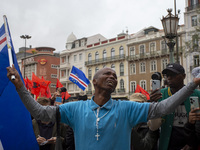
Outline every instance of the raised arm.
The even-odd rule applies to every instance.
[[[23,103],[27,109],[35,119],[39,120],[48,121],[55,121],[56,119],[56,107],[54,106],[43,106],[36,102],[26,89],[19,75],[13,64],[12,69],[11,67],[7,67],[7,76],[10,80],[15,86],[18,93]],[[11,75],[15,75],[15,80],[11,80]]]
[[[194,81],[189,83],[177,92],[171,96],[164,100],[160,102],[152,103],[151,103],[149,108],[148,119],[151,119],[161,117],[168,114],[172,113],[178,105],[179,105],[185,101],[187,97],[191,95],[196,87],[200,84],[200,78],[195,78],[192,80]]]

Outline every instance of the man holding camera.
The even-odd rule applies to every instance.
[[[189,101],[190,96],[200,97],[200,91],[196,90],[194,90],[194,92],[188,97],[186,99],[183,103],[176,108],[174,112],[170,114],[163,117],[163,122],[161,128],[160,138],[159,143],[159,149],[162,150],[179,150],[184,148],[187,144],[187,142],[184,137],[184,126],[187,121],[187,118],[189,114],[190,110],[190,99]],[[150,96],[151,99],[158,99],[158,97],[160,97],[159,101],[161,101],[171,96],[178,91],[184,86],[184,80],[186,75],[185,72],[184,68],[180,64],[174,63],[172,63],[167,65],[166,69],[162,70],[162,74],[166,76],[168,84],[168,87],[160,90],[162,94],[156,93],[157,90],[153,91],[151,95]]]

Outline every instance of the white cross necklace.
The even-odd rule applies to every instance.
[[[98,124],[100,120],[101,119],[107,115],[110,110],[107,111],[103,116],[99,118],[99,112],[100,108],[101,107],[97,108],[97,114],[95,114],[95,110],[94,109],[94,113],[96,117],[96,124],[97,132],[95,136],[97,139],[98,142],[100,135],[98,132]]]

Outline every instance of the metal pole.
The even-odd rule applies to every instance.
[[[169,40],[169,44],[168,42],[167,44],[169,48],[170,54],[170,63],[174,63],[174,50],[175,42],[172,41],[174,40]]]
[[[26,62],[26,37],[25,39],[25,47],[24,60],[24,79],[26,76],[25,72]]]
[[[176,30],[176,63],[179,63],[179,51],[178,46],[179,48],[178,41],[178,35]],[[176,0],[174,0],[174,5],[175,17],[177,15],[176,12]]]

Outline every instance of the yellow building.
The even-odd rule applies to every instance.
[[[128,34],[124,33],[120,33],[117,37],[110,39],[109,39],[102,41],[97,41],[99,42],[93,44],[87,45],[86,54],[85,53],[86,59],[85,63],[86,69],[86,75],[89,79],[91,83],[88,87],[86,92],[89,97],[91,97],[94,92],[94,88],[92,84],[92,79],[94,75],[98,70],[103,68],[105,67],[109,67],[115,70],[117,74],[118,80],[118,84],[115,91],[112,94],[112,98],[122,99],[126,99],[128,96],[129,91],[128,86],[128,63],[126,60],[127,50],[127,46],[126,46],[128,39]]]
[[[127,59],[129,68],[129,80],[130,94],[134,93],[135,90],[138,83],[143,89],[144,89],[148,92],[150,92],[152,88],[151,87],[151,78],[152,74],[156,72],[160,72],[161,73],[163,69],[165,69],[167,64],[169,63],[169,50],[164,39],[163,40],[164,33],[163,31],[151,26],[152,27],[146,28],[144,29],[135,34],[131,35],[127,44],[128,50],[128,55]],[[185,34],[184,29],[183,31],[184,26],[180,26],[179,31],[178,29],[179,39],[178,37],[179,45],[178,43],[179,49],[178,55],[180,63],[181,64],[183,64],[183,54],[184,38]],[[174,58],[176,58],[176,46],[174,49],[174,54],[175,52]],[[161,85],[164,85],[164,81],[163,79]]]

